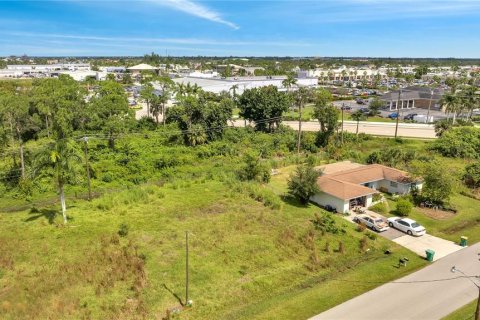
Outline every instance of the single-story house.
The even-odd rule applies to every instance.
[[[377,164],[365,165],[345,161],[320,167],[322,174],[317,180],[318,187],[321,191],[317,194],[311,197],[311,201],[321,206],[330,206],[336,209],[337,212],[345,213],[350,211],[353,207],[358,206],[369,207],[372,203],[373,195],[379,190],[394,194],[406,194],[410,192],[413,186],[421,190],[422,182],[411,177],[407,172],[393,168]]]

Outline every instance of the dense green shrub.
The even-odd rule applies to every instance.
[[[396,214],[403,217],[408,216],[411,212],[413,208],[413,204],[407,199],[403,198],[399,198],[396,203]]]
[[[380,202],[370,207],[369,206],[369,210],[373,211],[380,214],[387,214],[389,210],[388,209],[388,204],[385,202]]]
[[[431,149],[439,153],[444,156],[449,157],[474,158],[480,158],[480,129],[475,127],[459,127],[450,129],[445,132],[431,145]]]
[[[465,173],[463,178],[464,180],[466,185],[472,188],[480,188],[480,162],[476,162],[467,166],[465,169]]]

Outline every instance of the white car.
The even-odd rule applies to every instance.
[[[382,232],[388,230],[389,228],[388,224],[385,222],[383,218],[373,215],[364,214],[357,216],[352,220],[355,222],[362,224],[371,229],[377,232]]]
[[[393,227],[401,231],[405,232],[409,235],[420,236],[424,235],[426,232],[425,228],[417,223],[417,222],[411,219],[407,218],[392,217],[387,219],[388,223],[390,227]]]

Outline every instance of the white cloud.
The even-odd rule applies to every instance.
[[[150,1],[160,5],[163,5],[188,14],[208,20],[214,22],[220,23],[228,26],[236,30],[239,29],[239,26],[232,22],[226,20],[222,18],[220,14],[213,10],[205,6],[195,2],[188,0],[150,0]]]
[[[96,42],[121,43],[125,43],[130,45],[140,43],[148,44],[157,43],[183,45],[230,46],[238,46],[242,45],[249,46],[267,46],[288,47],[292,46],[303,47],[308,47],[312,44],[302,41],[285,41],[281,40],[277,41],[265,41],[259,40],[255,41],[233,40],[227,40],[229,41],[210,39],[188,38],[157,38],[135,37],[117,37],[107,36],[85,35],[66,34],[46,33],[41,33],[17,31],[0,31],[1,35],[13,36],[17,38],[33,38],[39,41],[39,39],[60,39],[83,40],[92,43]]]

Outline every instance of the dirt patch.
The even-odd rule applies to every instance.
[[[438,209],[424,208],[417,208],[418,210],[428,217],[437,220],[446,220],[451,218],[455,216],[455,213],[451,211],[447,211]]]

